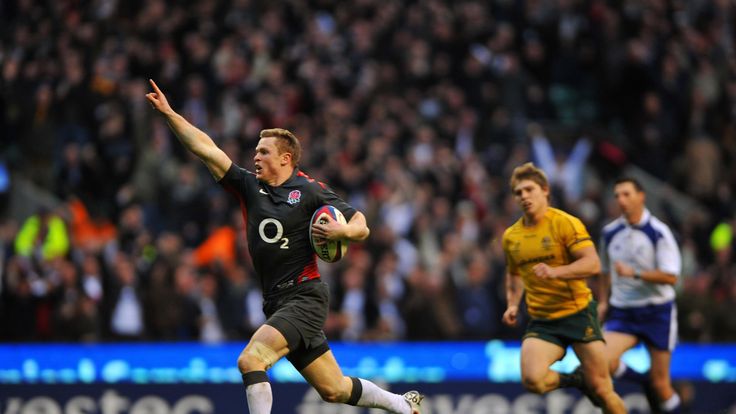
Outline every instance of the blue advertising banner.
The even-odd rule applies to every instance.
[[[205,345],[198,343],[159,343],[153,344],[40,345],[35,344],[0,345],[0,384],[128,383],[143,384],[210,383],[241,383],[241,377],[236,367],[236,360],[245,343],[233,343],[218,345]],[[518,382],[520,378],[519,344],[514,342],[491,341],[487,342],[387,343],[332,343],[332,348],[346,375],[379,380],[390,383],[405,382],[445,383],[451,381]],[[672,377],[676,380],[694,380],[715,382],[731,382],[736,388],[736,345],[692,345],[684,344],[675,349],[672,362]],[[282,359],[268,372],[273,382],[304,382],[288,361]],[[643,346],[627,352],[624,358],[628,365],[639,370],[646,370],[649,364],[648,355]],[[569,373],[578,363],[573,352],[569,352],[554,368]]]
[[[243,386],[236,384],[106,384],[8,385],[0,385],[0,414],[183,414],[248,413]],[[389,385],[392,391],[400,393],[416,388],[427,395],[423,404],[424,414],[590,414],[599,412],[576,391],[558,390],[542,396],[525,392],[518,383],[496,383],[474,381],[470,382],[426,383],[399,383]],[[378,414],[384,412],[376,409],[372,410],[323,402],[312,388],[302,383],[273,383],[274,402],[273,414]],[[703,382],[686,383],[687,392],[683,393],[690,413],[736,413],[736,397],[733,384],[710,384]],[[616,386],[630,413],[649,413],[645,398],[637,388]]]

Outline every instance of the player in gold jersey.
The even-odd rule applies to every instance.
[[[523,211],[523,216],[504,232],[503,245],[507,263],[507,295],[508,307],[503,316],[503,322],[512,326],[516,325],[518,309],[522,295],[526,290],[526,304],[531,320],[524,335],[521,350],[521,365],[522,383],[529,391],[542,394],[561,387],[578,387],[607,413],[625,413],[626,409],[620,397],[615,393],[609,373],[604,344],[592,294],[584,279],[600,272],[600,262],[594,245],[585,227],[579,219],[549,205],[549,186],[545,173],[530,162],[516,168],[509,183],[515,199]],[[572,374],[561,374],[549,368],[552,364],[564,357],[568,345],[572,346],[581,363],[582,369]]]

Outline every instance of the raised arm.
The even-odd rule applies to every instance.
[[[222,179],[230,167],[232,163],[230,159],[214,142],[208,135],[193,125],[171,108],[165,96],[153,80],[149,80],[154,92],[146,94],[146,97],[154,109],[155,109],[164,116],[170,128],[186,148],[202,160],[216,180]]]

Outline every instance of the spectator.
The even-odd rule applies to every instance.
[[[70,246],[69,236],[63,219],[59,216],[46,208],[41,208],[37,213],[27,218],[21,227],[15,240],[15,250],[18,255],[26,258],[46,261],[62,257],[68,253]]]

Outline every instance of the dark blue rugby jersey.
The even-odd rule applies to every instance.
[[[349,221],[356,212],[354,208],[340,198],[324,184],[313,179],[296,169],[290,178],[280,186],[273,187],[256,179],[255,174],[234,164],[219,182],[225,189],[239,199],[245,220],[248,246],[255,270],[259,276],[264,295],[268,295],[301,282],[319,277],[316,255],[311,247],[309,236],[310,220],[315,210],[323,205],[328,204],[338,208]]]

